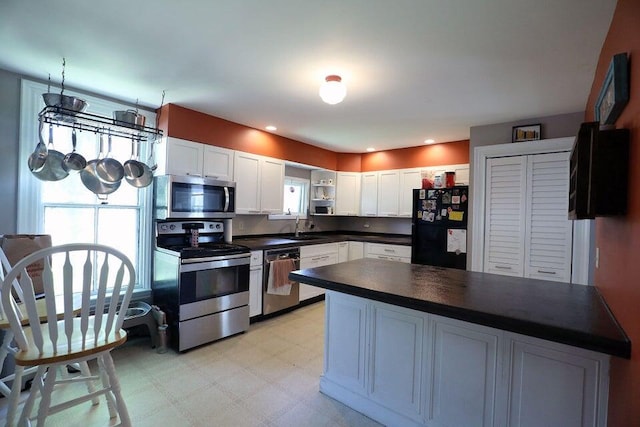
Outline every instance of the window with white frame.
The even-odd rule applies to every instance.
[[[283,212],[287,215],[296,215],[305,218],[308,210],[309,190],[309,180],[298,178],[285,176],[284,183],[284,199]]]
[[[23,80],[21,99],[21,124],[18,211],[18,232],[30,234],[50,234],[54,245],[70,243],[96,243],[108,245],[121,251],[129,257],[136,269],[136,287],[148,290],[150,281],[151,234],[151,187],[140,189],[133,187],[123,180],[118,189],[105,200],[99,198],[85,187],[81,179],[81,174],[76,172],[59,181],[41,181],[31,174],[26,161],[38,141],[38,114],[44,106],[41,94],[47,92],[47,85]],[[87,113],[111,117],[114,111],[128,109],[127,105],[66,91],[70,95],[78,96],[88,101]],[[89,161],[99,157],[99,135],[88,131],[77,131],[77,151]],[[72,151],[71,128],[53,125],[51,129],[53,146],[48,147],[64,154]],[[122,163],[131,157],[133,140],[112,136],[111,155]],[[152,148],[149,143],[142,143],[143,161]],[[49,128],[46,124],[42,132],[45,143],[49,141]],[[149,123],[155,123],[155,114],[141,111],[146,116]],[[108,141],[105,136],[105,150]]]

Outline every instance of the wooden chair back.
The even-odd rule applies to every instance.
[[[58,356],[99,347],[112,339],[114,333],[120,332],[135,283],[135,270],[130,260],[121,252],[108,246],[93,244],[68,244],[42,249],[27,256],[14,265],[4,277],[1,290],[2,305],[20,350],[28,351],[31,345],[37,347],[40,354],[52,352]],[[45,311],[42,302],[37,302],[32,279],[28,273],[27,267],[40,261],[44,264],[41,275],[44,291]],[[31,328],[29,341],[25,334],[20,317],[11,290],[16,282],[21,294],[21,302]],[[77,317],[78,303],[82,304]]]
[[[4,278],[12,268],[7,256],[0,247],[0,284],[4,279]],[[23,299],[22,292],[18,284],[17,280],[14,280],[12,284],[13,288],[13,291],[20,301]],[[0,320],[5,320],[6,318],[4,311],[0,303]],[[18,310],[18,317],[22,320],[22,313]],[[1,293],[1,287],[0,290]]]

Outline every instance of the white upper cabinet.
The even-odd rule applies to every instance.
[[[167,137],[157,146],[155,154],[158,162],[158,169],[157,174],[202,176],[203,164],[203,155],[204,145],[199,143],[194,142],[171,137]]]
[[[378,174],[378,216],[387,216],[394,217],[398,216],[398,191],[400,180],[400,175],[398,170],[391,170],[389,171],[380,171]]]
[[[260,192],[261,208],[262,213],[273,214],[282,213],[283,207],[284,175],[285,165],[282,160],[271,158],[263,158],[261,161],[261,178],[260,180],[261,188]]]
[[[204,145],[203,160],[203,174],[205,177],[212,178],[224,181],[232,181],[234,177],[233,169],[234,161],[234,151],[229,149],[208,145]]]
[[[157,157],[158,167],[158,174],[184,175],[214,178],[219,180],[228,181],[233,180],[233,166],[234,154],[233,150],[223,148],[167,136],[158,146],[155,153]]]
[[[234,180],[236,184],[236,214],[266,214],[282,212],[284,180],[284,162],[280,160],[243,152],[236,151],[234,159]]]
[[[378,172],[363,172],[361,175],[361,203],[360,216],[377,216],[378,200]]]
[[[399,201],[399,205],[398,216],[403,217],[411,217],[413,208],[413,189],[421,188],[421,169],[406,169],[400,171],[399,195],[398,193]]]
[[[484,268],[485,272],[566,282],[571,281],[572,229],[572,222],[567,219],[568,206],[569,152],[495,158],[487,160],[486,214],[485,219],[485,253]]]
[[[259,156],[242,152],[235,152],[234,162],[235,166],[234,179],[236,183],[236,213],[241,214],[257,214],[261,213],[260,206],[260,160]]]
[[[336,177],[337,181],[336,192],[336,200],[335,215],[354,216],[359,215],[360,187],[360,172],[337,172]]]

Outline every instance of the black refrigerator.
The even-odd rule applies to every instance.
[[[411,262],[415,264],[423,264],[461,269],[466,269],[468,205],[469,192],[467,186],[456,186],[448,188],[424,189],[413,189],[412,243],[412,249]]]

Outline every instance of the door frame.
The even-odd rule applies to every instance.
[[[557,152],[572,151],[575,136],[542,140],[517,143],[500,144],[476,147],[473,154],[473,187],[471,197],[473,211],[472,222],[471,259],[470,267],[471,271],[484,272],[484,250],[486,195],[486,163],[489,158],[551,153]],[[592,250],[593,220],[573,221],[573,245],[571,283],[590,284],[591,277],[590,272],[590,254]]]

